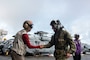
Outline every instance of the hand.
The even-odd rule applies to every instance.
[[[71,54],[69,53],[67,53],[67,58],[69,58]]]
[[[44,48],[44,45],[40,45],[40,49]]]

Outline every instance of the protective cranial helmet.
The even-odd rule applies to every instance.
[[[59,20],[54,21],[56,20],[52,20],[50,23],[50,25],[56,29],[63,28],[63,26],[61,26],[61,24]]]
[[[23,24],[23,28],[26,29],[30,27],[31,28],[33,28],[33,24],[31,20],[26,20]]]
[[[56,24],[55,20],[52,20],[50,24],[52,26],[56,25]]]

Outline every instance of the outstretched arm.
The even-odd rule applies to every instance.
[[[23,34],[22,37],[23,40],[26,45],[30,48],[40,48],[40,46],[34,46],[30,44],[30,40],[28,34]]]
[[[49,43],[45,45],[41,45],[40,48],[49,48],[54,45],[54,36],[51,37],[51,41],[49,41]]]

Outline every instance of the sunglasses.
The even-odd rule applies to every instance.
[[[31,24],[27,23],[30,28],[33,28],[33,24]]]

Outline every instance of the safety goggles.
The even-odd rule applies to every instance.
[[[31,24],[27,23],[30,28],[33,28],[33,24]]]

